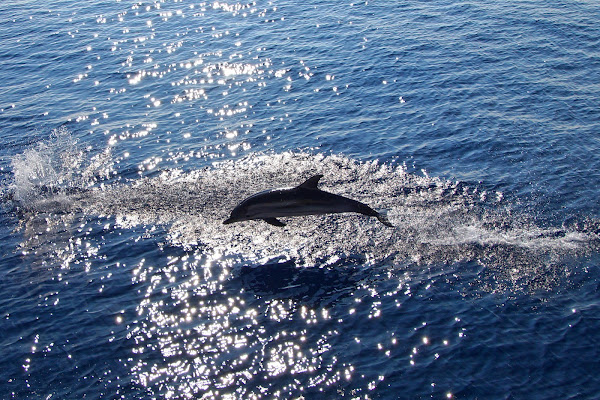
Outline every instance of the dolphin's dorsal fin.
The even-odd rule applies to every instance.
[[[324,176],[320,174],[313,176],[305,181],[305,182],[298,186],[298,188],[311,189],[318,189],[317,185],[318,185],[319,180]]]

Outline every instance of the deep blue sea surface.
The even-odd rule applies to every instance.
[[[399,1],[259,0],[248,3],[171,0],[140,1],[4,0],[0,6],[0,399],[596,399],[600,397],[600,5],[595,1]],[[314,174],[324,174],[320,187],[385,211],[394,228],[362,215],[344,214],[287,218],[283,229],[258,221],[222,225],[234,206],[248,195],[275,187],[295,186]]]

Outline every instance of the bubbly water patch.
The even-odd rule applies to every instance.
[[[86,196],[77,199],[75,206],[89,215],[113,215],[119,227],[168,225],[167,243],[187,249],[200,248],[223,257],[240,257],[246,263],[260,263],[270,259],[287,259],[304,266],[325,265],[333,260],[361,258],[365,263],[400,265],[414,264],[423,265],[475,261],[486,267],[485,274],[491,275],[493,281],[508,281],[517,286],[549,287],[560,274],[563,257],[569,254],[584,254],[597,245],[597,235],[589,230],[571,231],[558,228],[540,228],[526,218],[515,217],[497,195],[486,196],[462,184],[408,173],[403,166],[393,166],[374,162],[364,163],[337,155],[324,156],[301,153],[285,153],[269,155],[252,156],[238,161],[215,164],[213,168],[188,172],[168,170],[157,177],[140,179],[129,184],[119,184],[89,191]],[[321,185],[322,189],[362,201],[376,209],[385,210],[395,228],[387,228],[375,219],[353,214],[315,216],[286,219],[286,228],[277,228],[260,221],[251,221],[224,226],[222,222],[237,203],[253,193],[270,188],[295,186],[316,172],[324,175]]]

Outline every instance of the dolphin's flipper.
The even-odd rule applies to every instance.
[[[319,180],[324,176],[320,174],[313,176],[305,181],[305,182],[298,186],[298,188],[311,189],[318,189],[317,185],[318,185]]]
[[[275,218],[264,218],[263,220],[269,224],[274,225],[272,226],[283,227],[287,225]]]

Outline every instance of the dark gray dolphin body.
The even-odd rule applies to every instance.
[[[227,224],[241,221],[261,219],[272,225],[281,227],[286,225],[276,218],[285,217],[352,212],[375,217],[386,226],[393,227],[391,223],[382,215],[365,204],[345,197],[320,190],[317,186],[323,175],[315,175],[300,185],[290,189],[276,189],[258,193],[244,200],[233,209],[229,218],[222,223]]]

